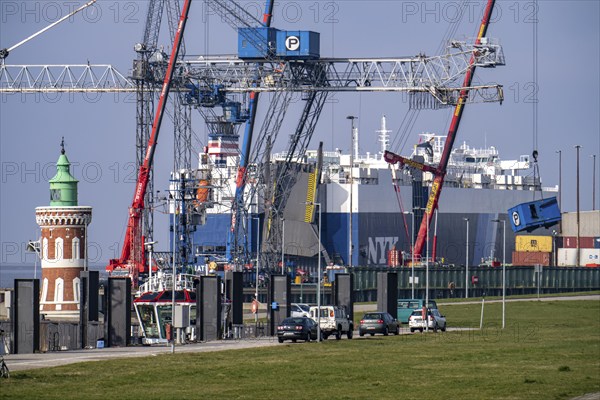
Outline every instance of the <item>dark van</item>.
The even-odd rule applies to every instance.
[[[414,310],[421,310],[425,303],[425,299],[398,299],[397,304],[397,319],[403,323],[403,324],[407,324],[410,316]],[[437,305],[435,301],[430,299],[428,307],[429,308],[437,309]]]

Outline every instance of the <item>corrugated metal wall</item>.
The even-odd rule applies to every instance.
[[[541,293],[600,290],[600,268],[576,268],[544,267],[541,274],[540,289]],[[410,298],[412,288],[410,282],[411,268],[398,268],[394,269],[357,267],[353,269],[356,301],[368,301],[373,297],[373,293],[377,288],[376,273],[387,270],[398,273],[399,298]],[[429,271],[430,298],[464,297],[465,281],[465,268],[435,268],[431,267]],[[469,267],[469,290],[470,296],[497,296],[502,294],[502,267]],[[533,267],[506,267],[506,287],[508,295],[533,293],[537,293],[537,275]],[[424,297],[426,284],[426,270],[422,268],[414,268],[416,298]],[[478,283],[473,285],[470,280],[472,276],[478,276]]]

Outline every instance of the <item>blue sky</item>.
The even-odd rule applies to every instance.
[[[575,211],[575,145],[582,145],[580,156],[581,210],[592,210],[592,155],[600,155],[600,3],[596,1],[539,1],[537,11],[532,1],[499,1],[487,36],[499,38],[504,48],[507,66],[477,71],[478,81],[504,84],[505,103],[468,105],[456,140],[475,147],[496,146],[504,160],[531,153],[534,145],[532,92],[533,70],[533,17],[538,16],[539,110],[537,145],[543,186],[558,185],[558,150],[562,151],[563,178],[562,207],[564,211]],[[131,97],[108,95],[98,97],[13,95],[0,97],[0,160],[2,171],[0,186],[0,242],[2,246],[2,264],[32,263],[34,258],[23,251],[28,240],[39,237],[34,208],[49,204],[47,180],[53,176],[61,137],[65,135],[66,149],[79,183],[80,205],[94,206],[94,216],[90,231],[90,261],[101,264],[120,253],[136,172],[134,168],[135,104]],[[445,1],[278,1],[272,24],[279,29],[320,31],[322,55],[336,57],[385,57],[435,53],[459,2]],[[128,72],[135,57],[133,45],[141,39],[146,12],[147,1],[99,0],[96,5],[10,53],[7,64],[112,64],[122,72]],[[389,129],[397,130],[408,107],[402,96],[387,94],[336,94],[324,111],[311,146],[323,139],[326,149],[350,149],[347,115],[358,115],[361,153],[377,151],[376,133],[382,113],[387,116]],[[0,48],[9,47],[52,22],[83,1],[0,1]],[[236,33],[216,17],[205,18],[200,0],[192,5],[186,36],[187,54],[233,54],[237,49]],[[156,156],[156,189],[167,190],[169,173],[173,163],[171,134],[164,126]],[[423,111],[411,134],[410,144],[416,142],[418,134],[425,131],[446,134],[451,110]],[[482,2],[470,1],[468,15],[457,31],[458,38],[475,36],[483,6]],[[192,123],[195,134],[194,153],[200,151],[207,134],[197,113]],[[161,248],[167,246],[168,224],[166,215],[157,214],[156,231]],[[251,11],[262,9],[262,1],[242,3]],[[276,150],[284,148],[288,134],[282,131]],[[168,36],[162,35],[160,41],[169,49]],[[600,200],[596,194],[596,210]]]

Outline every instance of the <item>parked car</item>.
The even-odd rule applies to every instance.
[[[344,307],[332,306],[321,306],[320,311],[318,307],[312,306],[314,307],[310,307],[310,318],[315,321],[320,320],[320,327],[323,339],[327,339],[330,335],[334,335],[337,340],[341,340],[342,334],[346,334],[348,339],[352,339],[353,335],[353,323],[350,319]]]
[[[445,316],[441,315],[437,309],[428,309],[426,321],[423,320],[422,310],[414,310],[409,319],[409,327],[411,332],[418,330],[421,332],[427,328],[431,330],[437,331],[439,328],[442,332],[446,331],[446,320]]]
[[[292,303],[291,306],[290,316],[293,317],[309,317],[309,311],[310,307],[308,304],[300,303]]]
[[[405,324],[409,322],[409,318],[414,310],[421,310],[425,303],[425,299],[397,299],[397,314],[396,318],[402,323]],[[431,309],[438,309],[436,302],[433,300],[429,300],[427,307]]]
[[[373,312],[371,313],[366,313],[360,321],[359,332],[359,336],[363,337],[365,333],[369,333],[372,337],[376,333],[380,333],[386,336],[390,333],[397,335],[400,333],[400,324],[397,319],[392,317],[388,312]]]
[[[286,340],[291,340],[295,342],[299,339],[304,341],[317,340],[317,325],[311,318],[303,317],[290,317],[284,319],[277,327],[277,334],[279,343],[283,343]]]

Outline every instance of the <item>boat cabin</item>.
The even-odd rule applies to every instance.
[[[134,301],[135,311],[143,333],[142,344],[153,344],[168,343],[167,330],[167,324],[172,325],[172,315],[173,293],[170,289],[156,292],[148,292],[144,293]],[[190,324],[192,328],[195,326],[196,314],[196,292],[189,290],[175,290],[175,306],[180,306],[187,307],[189,312]]]

